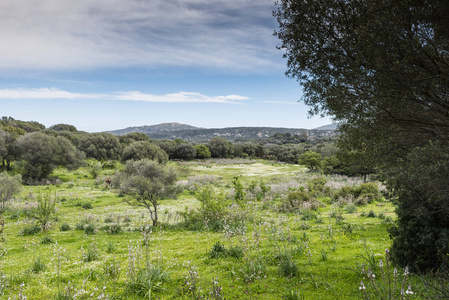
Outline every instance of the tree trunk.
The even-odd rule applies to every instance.
[[[153,223],[153,227],[157,226],[158,219],[157,204],[158,203],[153,202],[154,212],[154,218],[152,219]]]

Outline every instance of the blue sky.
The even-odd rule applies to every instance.
[[[277,38],[272,35],[277,25],[272,13],[275,8],[272,0],[77,0],[29,0],[25,6],[22,1],[4,0],[0,4],[0,77],[0,115],[22,120],[35,120],[47,126],[59,123],[71,124],[82,130],[93,132],[169,122],[176,122],[207,128],[246,126],[259,126],[305,128],[314,128],[331,122],[329,118],[307,118],[308,108],[298,101],[301,96],[301,89],[296,81],[285,77],[286,64],[281,51],[276,49]]]

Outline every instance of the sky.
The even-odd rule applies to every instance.
[[[0,115],[26,121],[37,121],[48,127],[60,123],[71,124],[84,131],[96,132],[169,122],[176,122],[204,128],[216,128],[245,126],[303,128],[313,128],[331,123],[330,118],[308,117],[308,107],[298,101],[303,92],[296,80],[285,77],[286,63],[282,51],[276,48],[280,41],[272,34],[277,28],[277,23],[271,12],[276,9],[273,0],[32,0],[1,0],[0,7]]]

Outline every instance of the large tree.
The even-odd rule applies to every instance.
[[[92,133],[84,136],[80,141],[78,148],[84,152],[88,158],[94,158],[98,160],[119,160],[122,152],[122,147],[119,141],[119,138],[109,133],[103,132],[101,133]]]
[[[147,141],[138,141],[132,143],[123,150],[122,157],[122,161],[135,160],[140,160],[146,158],[157,161],[162,164],[166,164],[168,161],[168,157],[167,153],[158,146]]]
[[[48,177],[57,166],[64,166],[70,169],[75,169],[81,165],[84,155],[73,146],[70,141],[65,138],[61,137],[56,138],[45,134],[41,132],[32,132],[18,138],[15,143],[14,147],[20,158],[20,162],[23,178],[26,181],[35,181]]]
[[[449,2],[441,0],[410,0],[396,1],[374,0],[279,0],[275,14],[280,26],[276,34],[281,40],[279,48],[285,51],[288,68],[287,75],[298,80],[304,89],[302,101],[311,106],[311,114],[329,114],[340,124],[341,137],[340,143],[370,159],[381,171],[388,172],[391,185],[397,193],[399,208],[398,230],[391,231],[394,238],[392,257],[403,266],[405,260],[425,270],[436,266],[417,262],[416,257],[427,257],[428,249],[423,247],[417,248],[413,256],[403,248],[416,242],[416,237],[426,234],[434,228],[440,214],[434,214],[436,218],[429,222],[420,215],[423,211],[443,209],[448,213],[447,206],[430,206],[423,210],[415,208],[432,201],[431,197],[433,189],[432,182],[445,181],[449,187],[449,178],[436,171],[427,173],[432,179],[421,185],[423,198],[419,201],[408,192],[412,186],[406,177],[400,176],[404,165],[416,166],[417,155],[410,155],[419,149],[422,158],[424,151],[443,152],[449,142]],[[447,249],[436,248],[443,242],[440,235],[433,235],[425,242],[436,251],[431,251],[434,262],[442,263],[447,254]],[[419,169],[409,168],[411,178],[420,178]],[[410,206],[410,201],[414,202],[415,213],[404,213]],[[438,148],[427,147],[431,141],[439,141]],[[430,164],[436,166],[440,163],[429,155]],[[418,226],[411,226],[417,218],[421,218]],[[438,195],[444,194],[446,190],[440,189]],[[447,224],[443,219],[440,224]]]

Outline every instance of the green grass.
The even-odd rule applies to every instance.
[[[55,192],[61,200],[58,204],[57,219],[52,221],[52,228],[47,232],[24,237],[20,232],[30,221],[20,213],[18,219],[10,220],[7,212],[1,247],[8,250],[1,260],[1,269],[10,285],[3,289],[4,297],[17,297],[23,281],[23,293],[30,299],[53,299],[71,284],[74,289],[83,289],[96,298],[103,291],[110,296],[114,295],[121,299],[149,298],[146,279],[153,277],[155,286],[151,286],[153,299],[191,299],[184,279],[193,265],[199,276],[196,283],[206,295],[213,286],[219,286],[227,299],[280,299],[291,291],[298,291],[306,299],[356,299],[359,295],[360,276],[357,272],[361,263],[366,263],[366,248],[377,260],[391,244],[386,228],[390,226],[381,219],[360,216],[372,210],[377,215],[394,217],[394,208],[389,202],[373,203],[359,207],[351,214],[343,207],[328,204],[314,212],[318,218],[302,218],[301,214],[286,214],[275,211],[284,195],[273,190],[283,190],[283,185],[292,184],[306,186],[307,180],[318,175],[308,173],[301,166],[256,161],[252,163],[222,164],[211,161],[208,163],[171,163],[181,169],[180,181],[189,182],[195,176],[213,176],[212,185],[226,193],[232,193],[232,177],[240,176],[245,187],[254,180],[262,180],[273,187],[262,200],[247,204],[247,220],[240,232],[230,229],[218,231],[189,231],[180,226],[182,219],[177,213],[200,205],[193,192],[187,189],[176,199],[161,200],[159,210],[160,227],[152,229],[149,245],[146,250],[140,228],[151,220],[145,208],[130,207],[114,190],[106,188],[105,179],[113,176],[115,170],[103,170],[95,180],[82,168],[71,172],[59,168],[54,175],[61,179],[61,183],[50,187],[25,187],[19,198],[11,204],[15,215],[34,202],[29,195],[48,188]],[[211,257],[209,253],[219,241],[227,249],[233,249],[239,254]],[[75,228],[80,223],[93,226],[99,230],[92,235]],[[122,229],[112,234],[101,227],[118,223]],[[92,209],[84,209],[76,203],[92,203]],[[328,179],[343,183],[351,180],[340,177]],[[280,250],[288,252],[289,258],[279,259]],[[135,279],[130,274],[130,262],[134,263]],[[68,224],[72,230],[60,231],[62,224]],[[107,275],[113,267],[114,276]],[[54,243],[41,243],[45,239]],[[331,215],[340,215],[339,220]]]

